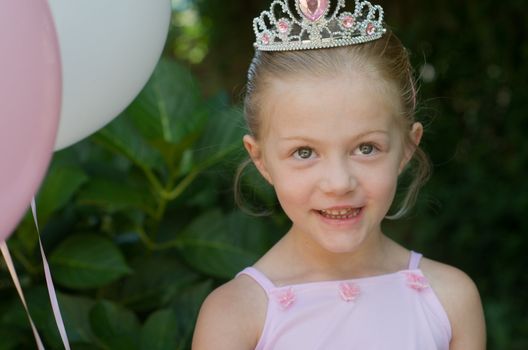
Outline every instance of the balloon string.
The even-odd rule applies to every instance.
[[[40,250],[43,262],[45,277],[51,304],[56,323],[64,346],[66,350],[70,350],[70,347],[66,331],[63,320],[61,315],[60,308],[57,298],[56,293],[51,274],[49,266],[43,247],[40,234],[40,231],[37,218],[36,207],[35,199],[33,198],[31,203],[31,207],[34,220],[38,235]]]
[[[0,242],[0,248],[10,274],[18,293],[24,307],[27,315],[30,322],[31,327],[39,350],[45,350],[43,344],[33,321],[30,314],[20,283],[18,277],[17,273],[7,246],[6,242]]]

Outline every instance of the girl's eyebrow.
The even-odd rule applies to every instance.
[[[286,137],[280,137],[279,140],[282,141],[300,141],[313,142],[317,142],[319,141],[315,139],[310,137],[304,136],[288,136]],[[354,139],[359,139],[363,138],[372,134],[383,134],[388,136],[391,133],[387,130],[369,130],[371,131],[366,131],[359,134],[353,136]]]

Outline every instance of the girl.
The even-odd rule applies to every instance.
[[[280,241],[252,266],[212,293],[202,305],[193,341],[193,349],[237,350],[241,349],[380,349],[425,350],[429,349],[480,350],[485,348],[485,327],[480,299],[475,285],[463,272],[409,251],[383,234],[380,224],[387,216],[395,195],[399,176],[414,159],[415,178],[399,211],[390,218],[400,217],[408,210],[428,172],[427,158],[419,147],[424,127],[415,121],[416,89],[407,52],[395,35],[383,27],[383,12],[381,7],[358,1],[354,12],[340,12],[345,2],[339,1],[333,5],[324,0],[296,0],[294,14],[288,0],[275,0],[270,11],[263,12],[254,22],[257,50],[250,69],[245,111],[250,133],[242,139],[251,159],[265,179],[274,187],[281,206],[292,222],[291,228]]]

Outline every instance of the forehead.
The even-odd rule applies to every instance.
[[[309,78],[277,80],[271,83],[262,102],[263,106],[262,121],[263,135],[275,137],[308,136],[325,135],[346,137],[350,135],[363,133],[375,130],[394,131],[396,124],[396,116],[399,111],[398,97],[395,91],[385,84],[376,79],[363,74],[349,74],[343,76],[328,78]]]

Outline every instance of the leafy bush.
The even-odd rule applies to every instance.
[[[240,109],[229,106],[222,95],[204,102],[194,77],[187,70],[172,61],[163,59],[143,92],[123,114],[89,140],[56,155],[37,199],[38,214],[53,276],[59,291],[59,300],[70,340],[75,349],[185,349],[189,347],[197,312],[205,296],[217,285],[252,263],[278,238],[268,232],[278,232],[272,220],[257,220],[235,211],[223,211],[222,207],[233,208],[231,180],[241,152],[241,138],[244,131]],[[44,285],[35,227],[28,215],[8,243],[17,261],[33,316],[49,347],[61,349],[61,342],[53,319]],[[34,345],[27,321],[6,272],[0,274],[0,330],[3,340],[0,349],[30,348]]]

